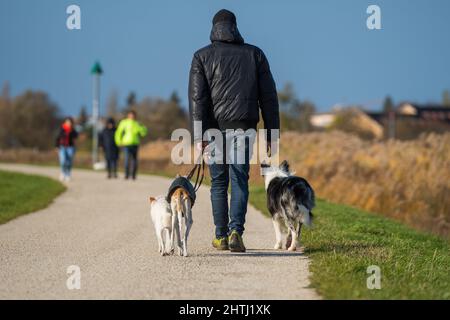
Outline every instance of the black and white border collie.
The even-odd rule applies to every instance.
[[[283,220],[288,230],[288,235],[286,241],[286,249],[294,252],[299,244],[302,224],[311,226],[312,220],[312,210],[315,205],[315,196],[314,191],[307,181],[303,178],[295,176],[289,171],[289,165],[287,161],[283,161],[279,167],[276,167],[265,164],[261,164],[262,173],[265,178],[265,186],[267,193],[267,203],[268,209],[272,217],[276,238],[275,249],[282,249],[282,222]]]

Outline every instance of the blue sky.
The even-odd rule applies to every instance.
[[[338,103],[349,104],[353,103],[364,104],[370,108],[377,108],[388,93],[397,101],[440,102],[442,91],[450,88],[450,18],[450,0],[340,0],[277,1],[259,0],[222,1],[204,0],[141,0],[118,1],[94,0],[69,1],[59,0],[0,0],[0,84],[9,80],[12,95],[17,95],[26,89],[45,90],[66,114],[77,114],[81,105],[91,106],[91,85],[90,68],[95,60],[99,59],[105,71],[102,80],[102,106],[112,90],[117,90],[121,104],[130,90],[135,91],[139,100],[146,96],[168,97],[174,89],[180,94],[183,104],[187,105],[188,74],[193,52],[208,44],[212,15],[222,7],[232,10],[237,16],[239,29],[246,42],[257,45],[266,52],[279,90],[287,82],[292,82],[299,98],[312,100],[323,111]],[[382,13],[382,30],[369,31],[366,27],[366,9],[369,4],[380,5]],[[69,31],[66,27],[66,7],[74,3],[81,7],[82,30]]]

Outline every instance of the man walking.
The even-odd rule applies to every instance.
[[[132,110],[127,113],[127,117],[128,118],[121,120],[115,133],[115,139],[117,146],[123,147],[124,152],[125,174],[125,179],[129,179],[130,175],[133,180],[137,179],[136,178],[138,165],[138,150],[141,138],[147,135],[147,128],[136,121],[136,112]]]
[[[245,130],[256,128],[261,112],[266,130],[279,129],[279,109],[276,88],[267,60],[262,50],[254,46],[245,43],[238,30],[235,14],[223,9],[216,13],[213,19],[213,26],[210,36],[211,44],[197,51],[194,55],[190,71],[189,92],[189,105],[192,120],[196,123],[201,123],[202,129],[199,133],[194,130],[194,141],[200,150],[207,144],[203,140],[203,133],[209,129],[219,129],[223,135],[224,160],[208,165],[212,181],[211,190],[211,198],[215,231],[215,238],[212,244],[218,250],[230,250],[234,252],[246,252],[242,237],[247,209],[248,195],[249,162],[253,142],[244,133],[244,140],[241,139]],[[237,151],[245,151],[245,162],[229,158],[229,154]],[[228,205],[228,187],[231,179],[231,192],[230,209]]]
[[[115,120],[112,118],[108,118],[106,122],[106,126],[99,135],[99,145],[103,150],[107,166],[108,176],[107,174],[108,179],[113,178],[117,178],[117,163],[119,156],[119,149],[115,141],[115,137],[116,127]]]

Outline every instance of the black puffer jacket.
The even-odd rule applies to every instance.
[[[197,51],[194,55],[191,66],[189,86],[189,104],[192,121],[202,121],[202,135],[208,128],[229,129],[243,128],[241,129],[255,128],[259,118],[260,108],[266,129],[279,129],[279,108],[275,84],[266,58],[262,50],[254,46],[245,43],[235,24],[227,22],[220,22],[213,26],[210,37],[211,44]],[[203,140],[199,132],[195,132],[194,141]]]

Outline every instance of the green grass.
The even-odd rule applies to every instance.
[[[52,179],[46,177],[10,172],[4,171],[0,171],[0,224],[7,222],[21,215],[39,210],[48,206],[56,196],[60,194],[66,189],[64,185]]]
[[[334,204],[319,200],[314,211],[314,229],[303,228],[302,243],[305,247],[305,253],[313,260],[310,267],[312,285],[325,299],[450,299],[450,243],[435,236],[418,232],[392,220],[347,206]],[[381,270],[381,290],[368,290],[366,283],[367,279],[370,275],[366,273],[369,265],[378,265]],[[250,202],[267,215],[265,191],[263,187],[252,187],[250,191]]]

